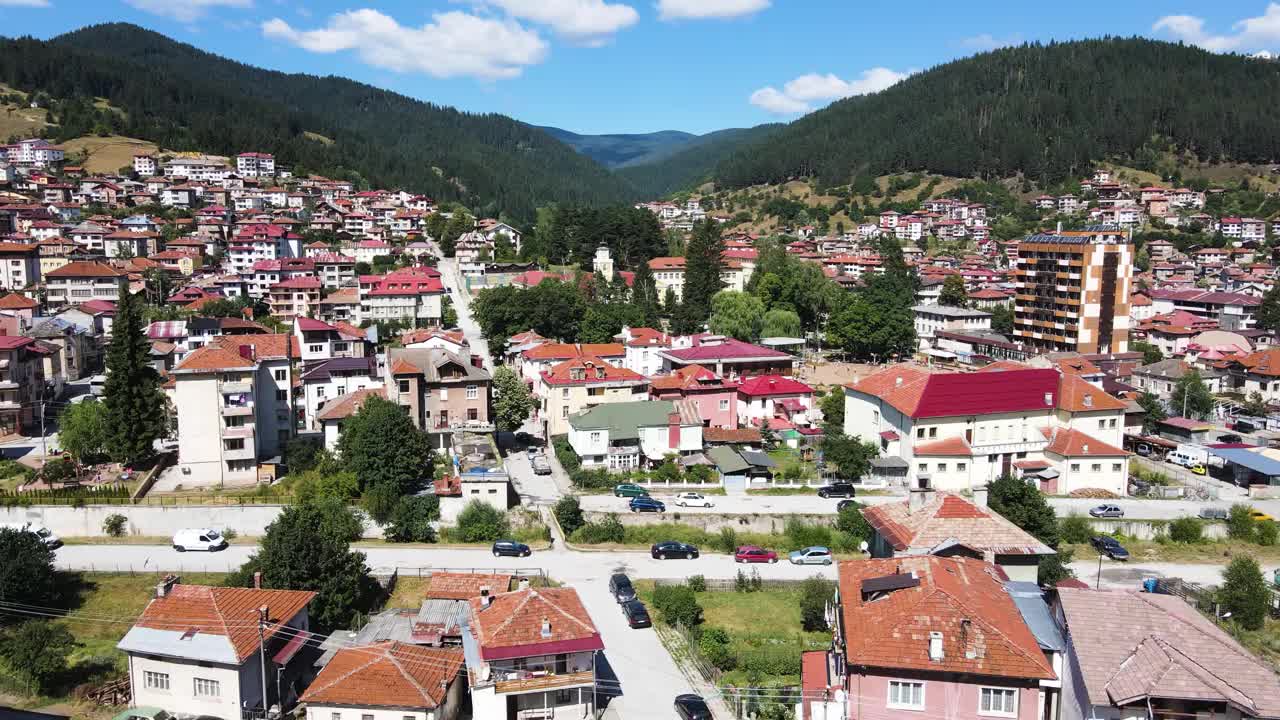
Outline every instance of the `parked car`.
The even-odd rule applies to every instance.
[[[1266,521],[1274,521],[1273,517],[1266,513],[1255,509],[1250,509],[1250,516],[1253,520],[1261,522]]]
[[[840,512],[844,510],[848,507],[858,507],[859,505],[856,500],[849,499],[845,499],[838,502],[836,506],[837,512]]]
[[[609,589],[616,602],[621,603],[625,603],[636,599],[636,593],[631,581],[627,575],[620,573],[616,573],[611,576],[609,582]]]
[[[1238,433],[1253,433],[1259,428],[1255,423],[1249,420],[1238,419],[1233,422],[1227,424],[1228,427]]]
[[[1199,510],[1198,517],[1205,520],[1220,520],[1224,521],[1228,519],[1229,513],[1226,508],[1212,507],[1206,507]]]
[[[702,507],[709,508],[714,506],[708,497],[696,492],[685,492],[675,495],[675,504],[682,507]]]
[[[748,545],[738,547],[735,552],[734,558],[736,563],[776,563],[778,559],[776,552],[755,546]]]
[[[1129,558],[1129,553],[1115,538],[1108,536],[1096,536],[1091,539],[1091,544],[1099,554],[1104,555],[1113,560],[1122,561],[1127,561]]]
[[[1101,518],[1120,518],[1124,517],[1124,510],[1117,505],[1113,504],[1103,504],[1090,509],[1089,513],[1092,517]]]
[[[615,485],[614,492],[615,497],[640,497],[649,495],[648,490],[638,485],[627,483]]]
[[[850,483],[844,483],[838,482],[822,486],[818,489],[817,494],[823,498],[841,497],[846,498],[854,498],[857,489]]]
[[[676,541],[662,541],[651,546],[651,558],[662,560],[672,558],[696,559],[700,556],[698,548],[692,545]]]
[[[51,549],[56,549],[64,544],[60,538],[46,527],[38,523],[22,522],[0,524],[0,528],[4,528],[8,529],[33,533],[42,541],[45,546]]]
[[[228,542],[218,530],[209,528],[198,528],[196,529],[183,529],[175,533],[172,542],[173,548],[179,552],[194,551],[216,551],[224,549],[228,546]]]
[[[652,623],[646,607],[640,600],[632,600],[621,604],[622,610],[631,628],[644,628],[651,627]]]
[[[682,720],[713,720],[713,717],[706,703],[700,696],[693,694],[681,694],[675,698],[674,704],[676,712]]]
[[[538,439],[533,435],[529,433],[521,431],[515,433],[514,438],[517,443],[521,445],[530,446],[535,445]]]
[[[551,466],[546,456],[540,454],[534,456],[531,461],[532,468],[536,476],[537,475],[550,475],[552,471]]]
[[[632,512],[655,512],[660,513],[665,512],[665,504],[646,495],[634,497],[629,501],[629,507]]]
[[[507,539],[494,542],[492,546],[492,552],[495,557],[501,556],[522,557],[527,557],[531,555],[531,550],[528,545]]]
[[[1152,448],[1147,443],[1140,443],[1136,445],[1135,450],[1136,454],[1143,457],[1149,457],[1152,453]]]
[[[792,564],[800,565],[811,564],[831,565],[833,561],[831,552],[828,548],[820,546],[811,546],[789,553],[789,559]]]
[[[1202,464],[1193,464],[1189,469],[1193,474],[1200,475],[1207,475],[1207,468]]]
[[[1218,436],[1217,440],[1220,443],[1241,443],[1243,438],[1239,435],[1234,433],[1226,433]]]

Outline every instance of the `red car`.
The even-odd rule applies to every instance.
[[[755,546],[740,546],[735,553],[735,561],[739,563],[776,563],[778,559],[776,552]]]

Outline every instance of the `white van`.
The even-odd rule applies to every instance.
[[[95,397],[102,397],[105,393],[106,374],[91,376],[89,384],[90,394]]]
[[[203,528],[197,529],[183,529],[178,531],[173,538],[172,547],[179,552],[191,551],[215,551],[224,549],[229,545],[226,539],[217,529]]]
[[[28,531],[36,534],[49,548],[57,548],[61,546],[62,542],[58,536],[42,525],[35,523],[4,523],[1,527],[21,531]]]

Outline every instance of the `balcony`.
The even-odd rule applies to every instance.
[[[557,674],[551,671],[535,670],[519,670],[499,671],[495,670],[495,676],[501,678],[495,682],[495,692],[500,693],[519,693],[534,692],[580,686],[593,686],[595,681],[593,672],[589,670],[581,672]]]
[[[254,446],[250,443],[246,443],[243,447],[233,449],[224,447],[223,452],[223,460],[252,460],[256,458],[256,451]]]
[[[255,437],[255,427],[251,424],[241,426],[229,427],[223,429],[222,436],[225,439],[249,439]]]
[[[220,383],[220,392],[225,395],[230,394],[247,394],[253,392],[252,382],[224,382]]]
[[[254,404],[251,402],[239,404],[226,404],[221,409],[221,413],[223,417],[246,417],[254,415]]]

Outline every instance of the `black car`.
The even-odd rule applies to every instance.
[[[1096,536],[1091,539],[1091,544],[1099,554],[1105,555],[1113,560],[1122,561],[1127,561],[1129,558],[1129,553],[1115,538],[1108,536]]]
[[[1238,433],[1253,433],[1259,428],[1254,422],[1246,420],[1236,420],[1230,427]]]
[[[520,445],[527,446],[536,445],[538,442],[538,438],[531,434],[526,432],[517,432],[514,436],[515,441]]]
[[[1221,443],[1231,443],[1233,444],[1242,442],[1242,438],[1239,434],[1231,433],[1218,435],[1217,441]]]
[[[841,512],[848,507],[858,507],[858,503],[854,500],[850,499],[845,499],[838,502],[836,506],[837,512]]]
[[[851,483],[833,483],[819,488],[817,494],[823,498],[830,498],[834,497],[851,498],[855,497],[856,489]]]
[[[531,550],[528,545],[511,540],[500,540],[493,543],[492,550],[494,556],[527,557],[531,555]]]
[[[684,720],[713,720],[713,717],[706,703],[700,696],[693,694],[683,694],[676,697],[674,704],[677,714]]]
[[[696,559],[700,556],[697,548],[689,544],[675,541],[663,541],[655,544],[651,546],[651,558],[663,560],[670,558],[675,558]]]
[[[646,607],[641,601],[634,599],[621,604],[622,610],[631,628],[642,628],[651,627],[651,620]]]
[[[618,603],[626,603],[636,599],[636,594],[633,586],[628,576],[624,574],[618,573],[611,576],[609,583],[609,588],[610,592]]]

